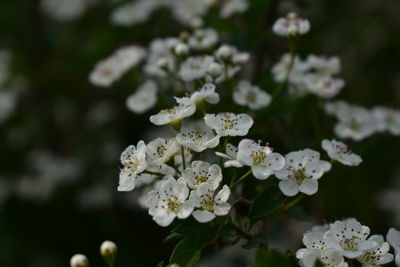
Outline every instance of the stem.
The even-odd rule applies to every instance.
[[[145,173],[158,176],[163,176],[165,175],[159,172],[155,172],[147,170],[144,170],[143,173]]]
[[[241,182],[248,176],[252,173],[252,170],[251,169],[243,175],[236,181],[232,183],[230,187],[232,188],[234,187]]]
[[[183,170],[187,169],[186,168],[185,153],[184,148],[185,147],[181,146],[182,161]]]

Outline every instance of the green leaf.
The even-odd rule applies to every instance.
[[[186,221],[173,230],[176,233],[185,236],[176,246],[170,258],[170,262],[177,264],[181,267],[190,267],[195,265],[199,259],[202,251],[204,247],[214,242],[218,237],[220,233],[222,227],[226,222],[227,217],[217,219],[212,222],[204,224],[199,223],[193,220],[190,221]]]
[[[291,264],[288,258],[285,257],[285,256],[278,252],[274,250],[266,251],[259,249],[258,249],[256,253],[255,267],[278,267],[276,266],[283,267],[291,267],[295,266]]]
[[[253,223],[261,219],[268,217],[280,208],[283,207],[288,198],[281,193],[276,187],[271,187],[262,191],[254,200],[251,206],[250,205],[249,217],[252,222]]]

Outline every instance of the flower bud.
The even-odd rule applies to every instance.
[[[222,72],[222,66],[218,63],[215,62],[211,63],[208,69],[209,74],[213,76],[214,77],[220,76]]]
[[[196,18],[193,18],[190,22],[191,27],[194,29],[201,28],[204,24],[203,20],[199,17],[194,17]]]
[[[189,53],[189,47],[185,44],[184,43],[180,43],[176,45],[174,49],[175,54],[179,56],[184,57],[188,55]]]
[[[160,58],[157,63],[157,66],[161,69],[165,71],[169,71],[170,67],[169,69],[169,64],[168,59],[164,58]]]
[[[227,45],[225,45],[221,46],[218,50],[217,49],[216,56],[219,58],[223,60],[227,60],[231,57],[232,53],[232,49]]]
[[[190,35],[188,32],[184,31],[180,33],[179,38],[182,42],[185,42],[189,39]]]
[[[89,262],[86,256],[82,254],[75,254],[75,255],[71,257],[70,262],[70,266],[73,267],[89,267]]]
[[[194,33],[195,36],[200,39],[204,38],[205,34],[204,30],[202,29],[197,29]]]
[[[115,243],[107,240],[103,242],[100,247],[100,253],[108,264],[111,266],[113,266],[117,252],[117,247]]]

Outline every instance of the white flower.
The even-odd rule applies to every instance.
[[[96,1],[90,0],[42,0],[39,5],[46,14],[54,19],[61,21],[72,21],[81,17],[90,5]]]
[[[377,248],[378,244],[376,241],[370,240],[366,240],[370,232],[369,227],[361,225],[357,220],[353,219],[348,219],[343,221],[336,221],[332,224],[330,224],[330,232],[331,236],[335,239],[337,243],[335,247],[342,255],[348,258],[353,259],[359,257],[365,253],[374,249]]]
[[[215,152],[217,156],[221,157],[227,160],[224,162],[224,166],[225,168],[232,167],[240,168],[244,165],[237,160],[237,156],[238,148],[233,145],[229,143],[226,145],[225,152],[226,153],[216,152]]]
[[[124,166],[120,173],[119,180],[119,184],[118,191],[132,191],[135,187],[135,180],[138,174],[139,174],[145,170],[147,166],[146,159],[146,146],[143,141],[139,141],[136,147],[131,145],[126,148],[121,155],[120,160],[122,165]]]
[[[389,243],[385,242],[383,236],[379,235],[373,235],[367,240],[377,243],[377,247],[373,250],[365,252],[364,254],[357,258],[359,262],[361,262],[363,266],[363,267],[367,267],[380,266],[387,263],[391,262],[394,258],[392,254],[388,253],[390,249]]]
[[[209,148],[215,148],[219,143],[220,137],[213,134],[212,130],[205,126],[204,123],[192,123],[186,126],[183,126],[180,132],[177,136],[177,142],[183,146],[191,149],[196,152],[201,152]]]
[[[165,163],[169,161],[180,148],[175,138],[166,139],[162,138],[158,138],[148,143],[146,151],[149,158],[149,164],[155,166],[160,166]]]
[[[189,195],[189,189],[186,184],[185,180],[182,178],[176,180],[171,176],[167,176],[164,181],[159,184],[159,188],[149,192],[148,195],[149,213],[153,218],[159,225],[164,227],[170,225],[175,218],[184,219],[190,216],[193,210],[193,205],[192,201],[188,201],[187,199]]]
[[[212,114],[206,114],[204,118],[206,125],[212,129],[216,131],[219,136],[243,136],[247,135],[249,130],[252,126],[254,122],[250,116],[246,114],[237,114],[225,112],[226,113]]]
[[[17,98],[17,93],[13,90],[8,89],[0,92],[0,123],[7,119],[12,113],[15,109],[17,105],[17,101],[18,97]]]
[[[326,113],[330,115],[338,117],[338,118],[344,116],[351,111],[351,106],[347,102],[339,100],[335,101],[329,102],[327,102],[324,107]]]
[[[193,80],[204,78],[206,75],[210,66],[210,64],[214,62],[214,58],[210,56],[198,56],[196,57],[190,57],[184,62],[182,64],[180,68],[179,75],[184,81],[188,82],[195,81]]]
[[[275,64],[272,68],[272,71],[273,77],[276,82],[280,82],[284,81],[288,73],[290,66],[291,60],[291,56],[288,52],[281,57],[280,61]],[[301,61],[299,57],[296,56],[293,61],[293,65],[291,69],[290,76],[289,74],[288,80],[293,83],[297,83],[302,81],[303,79],[304,73],[307,68],[307,66]]]
[[[328,154],[331,159],[336,160],[340,162],[345,165],[352,166],[357,166],[362,162],[362,158],[358,155],[353,153],[343,142],[337,141],[334,139],[331,141],[324,139],[322,142],[322,147]]]
[[[228,186],[224,185],[220,191],[214,196],[214,191],[215,189],[213,185],[208,183],[203,183],[197,187],[197,189],[192,191],[190,196],[190,200],[193,201],[194,206],[199,209],[195,210],[192,215],[198,221],[202,223],[208,222],[212,220],[217,216],[223,216],[228,214],[231,208],[231,206],[227,201],[230,195],[230,190]]]
[[[159,77],[165,77],[166,75],[165,69],[168,69],[170,71],[175,71],[175,64],[176,58],[173,52],[173,50],[178,43],[180,43],[179,39],[175,38],[167,38],[163,39],[156,39],[151,42],[150,46],[147,60],[144,69],[146,74]],[[166,68],[162,69],[159,64],[160,60],[165,62]]]
[[[341,70],[341,65],[340,60],[338,57],[334,56],[319,56],[312,54],[310,54],[307,58],[305,63],[309,69],[322,75],[333,75],[338,74]]]
[[[227,18],[231,16],[236,13],[243,13],[247,10],[249,5],[248,0],[225,0],[227,1],[223,1],[222,7],[220,13],[221,17],[223,18]]]
[[[316,74],[309,74],[305,76],[305,86],[307,87],[308,91],[322,98],[326,98],[326,99],[335,97],[341,90],[344,86],[345,85],[344,80],[337,78],[333,78],[329,76],[322,75]]]
[[[149,80],[144,83],[140,85],[136,92],[132,94],[127,98],[126,103],[127,108],[131,111],[135,113],[140,114],[145,112],[152,108],[156,103],[157,101],[157,89],[158,91],[157,85],[154,81],[150,80]]]
[[[132,67],[137,65],[146,55],[146,51],[142,48],[135,45],[119,48],[113,55],[101,61],[95,66],[94,70],[90,73],[89,78],[91,83],[97,86],[105,87],[109,87],[113,83],[119,79]]]
[[[333,248],[327,248],[329,249],[321,250],[323,251],[316,249],[311,249],[304,251],[304,253],[303,257],[300,261],[304,267],[314,267],[317,260],[317,258],[321,262],[323,266],[336,267],[348,267],[348,265],[345,261],[343,257],[338,251]]]
[[[228,63],[236,65],[245,63],[249,60],[250,56],[249,54],[244,52],[240,52],[236,47],[230,45],[224,44],[219,47],[215,53],[215,57],[220,60],[224,62],[228,62]]]
[[[379,107],[375,107],[372,111],[372,114],[375,120],[377,131],[382,132],[387,131],[392,134],[396,136],[400,136],[400,111],[386,107],[378,106]]]
[[[207,183],[211,185],[213,189],[216,189],[219,185],[222,179],[222,171],[220,167],[216,164],[211,165],[207,162],[201,161],[193,161],[191,167],[184,171],[182,176],[186,181],[190,189],[194,189],[198,188],[202,184]]]
[[[201,17],[201,16],[205,15],[209,7],[213,4],[214,4],[215,0],[184,0],[186,1],[178,0],[173,0],[171,6],[171,10],[175,18],[179,20],[181,22],[187,25],[190,25],[193,20],[193,18]]]
[[[136,1],[130,2],[118,7],[112,12],[111,17],[111,22],[116,25],[123,26],[130,26],[147,21],[154,10],[163,5],[166,5],[162,3],[168,1],[148,0],[140,0]]]
[[[285,160],[283,156],[277,153],[273,153],[271,148],[267,145],[263,146],[258,142],[248,139],[244,139],[240,141],[238,148],[237,158],[240,163],[251,167],[253,175],[258,179],[262,180],[266,179],[276,171],[281,170],[285,164]]]
[[[356,141],[359,141],[365,138],[371,136],[375,132],[376,128],[371,112],[362,107],[354,106],[349,106],[337,114],[339,121],[335,126],[335,132],[338,137],[343,138],[350,138]]]
[[[190,97],[191,100],[196,103],[202,102],[204,101],[211,104],[217,104],[220,100],[219,94],[216,92],[215,91],[215,85],[210,83],[207,83],[203,85],[203,86],[199,91],[195,91]]]
[[[290,13],[285,17],[287,18],[280,18],[274,23],[273,28],[274,33],[280,36],[290,36],[299,35],[307,33],[310,29],[310,24],[308,20],[297,16],[298,15],[294,13]]]
[[[189,47],[195,50],[203,50],[212,48],[218,41],[219,37],[216,31],[210,28],[206,29],[199,29],[194,32],[194,34],[189,37],[188,42]]]
[[[169,109],[161,110],[158,114],[150,116],[150,120],[153,124],[158,125],[162,125],[179,122],[180,121],[184,118],[189,117],[194,114],[196,110],[196,106],[190,99],[186,98],[187,99],[180,99],[179,101],[179,105]]]
[[[330,170],[331,164],[325,161],[319,160],[320,156],[318,152],[308,149],[295,152],[291,152],[285,156],[286,164],[283,169],[275,173],[276,177],[280,179],[279,187],[285,196],[293,196],[298,195],[299,191],[308,195],[312,195],[316,193],[318,189],[318,179],[326,172]]]
[[[237,89],[233,94],[233,98],[236,103],[243,106],[248,106],[252,109],[255,110],[260,109],[264,107],[269,105],[271,101],[271,96],[267,93],[263,91],[258,87],[256,86],[252,86],[249,81],[243,80],[241,81],[240,81]]]
[[[390,228],[388,232],[386,238],[390,245],[394,248],[395,254],[395,262],[398,267],[400,267],[400,231],[397,230],[393,228]]]
[[[76,254],[72,256],[70,260],[70,266],[73,267],[87,267],[89,266],[89,262],[86,256],[82,254]]]

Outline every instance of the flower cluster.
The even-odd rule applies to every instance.
[[[347,259],[355,259],[361,263],[363,267],[380,266],[393,261],[394,256],[389,252],[391,244],[398,258],[400,239],[400,233],[394,229],[390,229],[387,235],[387,243],[382,235],[370,235],[370,228],[361,224],[355,219],[352,218],[341,221],[336,221],[330,225],[318,226],[305,233],[303,239],[303,243],[305,247],[297,251],[296,255],[299,260],[300,265],[306,267],[313,267],[318,260],[325,266],[340,267],[348,267]]]
[[[174,18],[183,24],[188,25],[198,25],[200,23],[202,17],[206,15],[209,9],[215,6],[219,8],[221,18],[228,18],[235,14],[245,12],[248,8],[248,0],[184,0],[186,1],[178,0],[139,0],[137,1],[129,2],[116,8],[111,16],[111,23],[122,26],[132,26],[147,21],[153,12],[162,8],[170,10]]]
[[[328,102],[325,106],[325,112],[330,115],[334,116],[338,119],[338,123],[336,124],[334,129],[337,136],[341,138],[349,138],[358,141],[362,140],[376,133],[387,132],[398,137],[400,134],[400,111],[386,107],[378,106],[370,110],[363,107],[338,100],[339,101]]]

